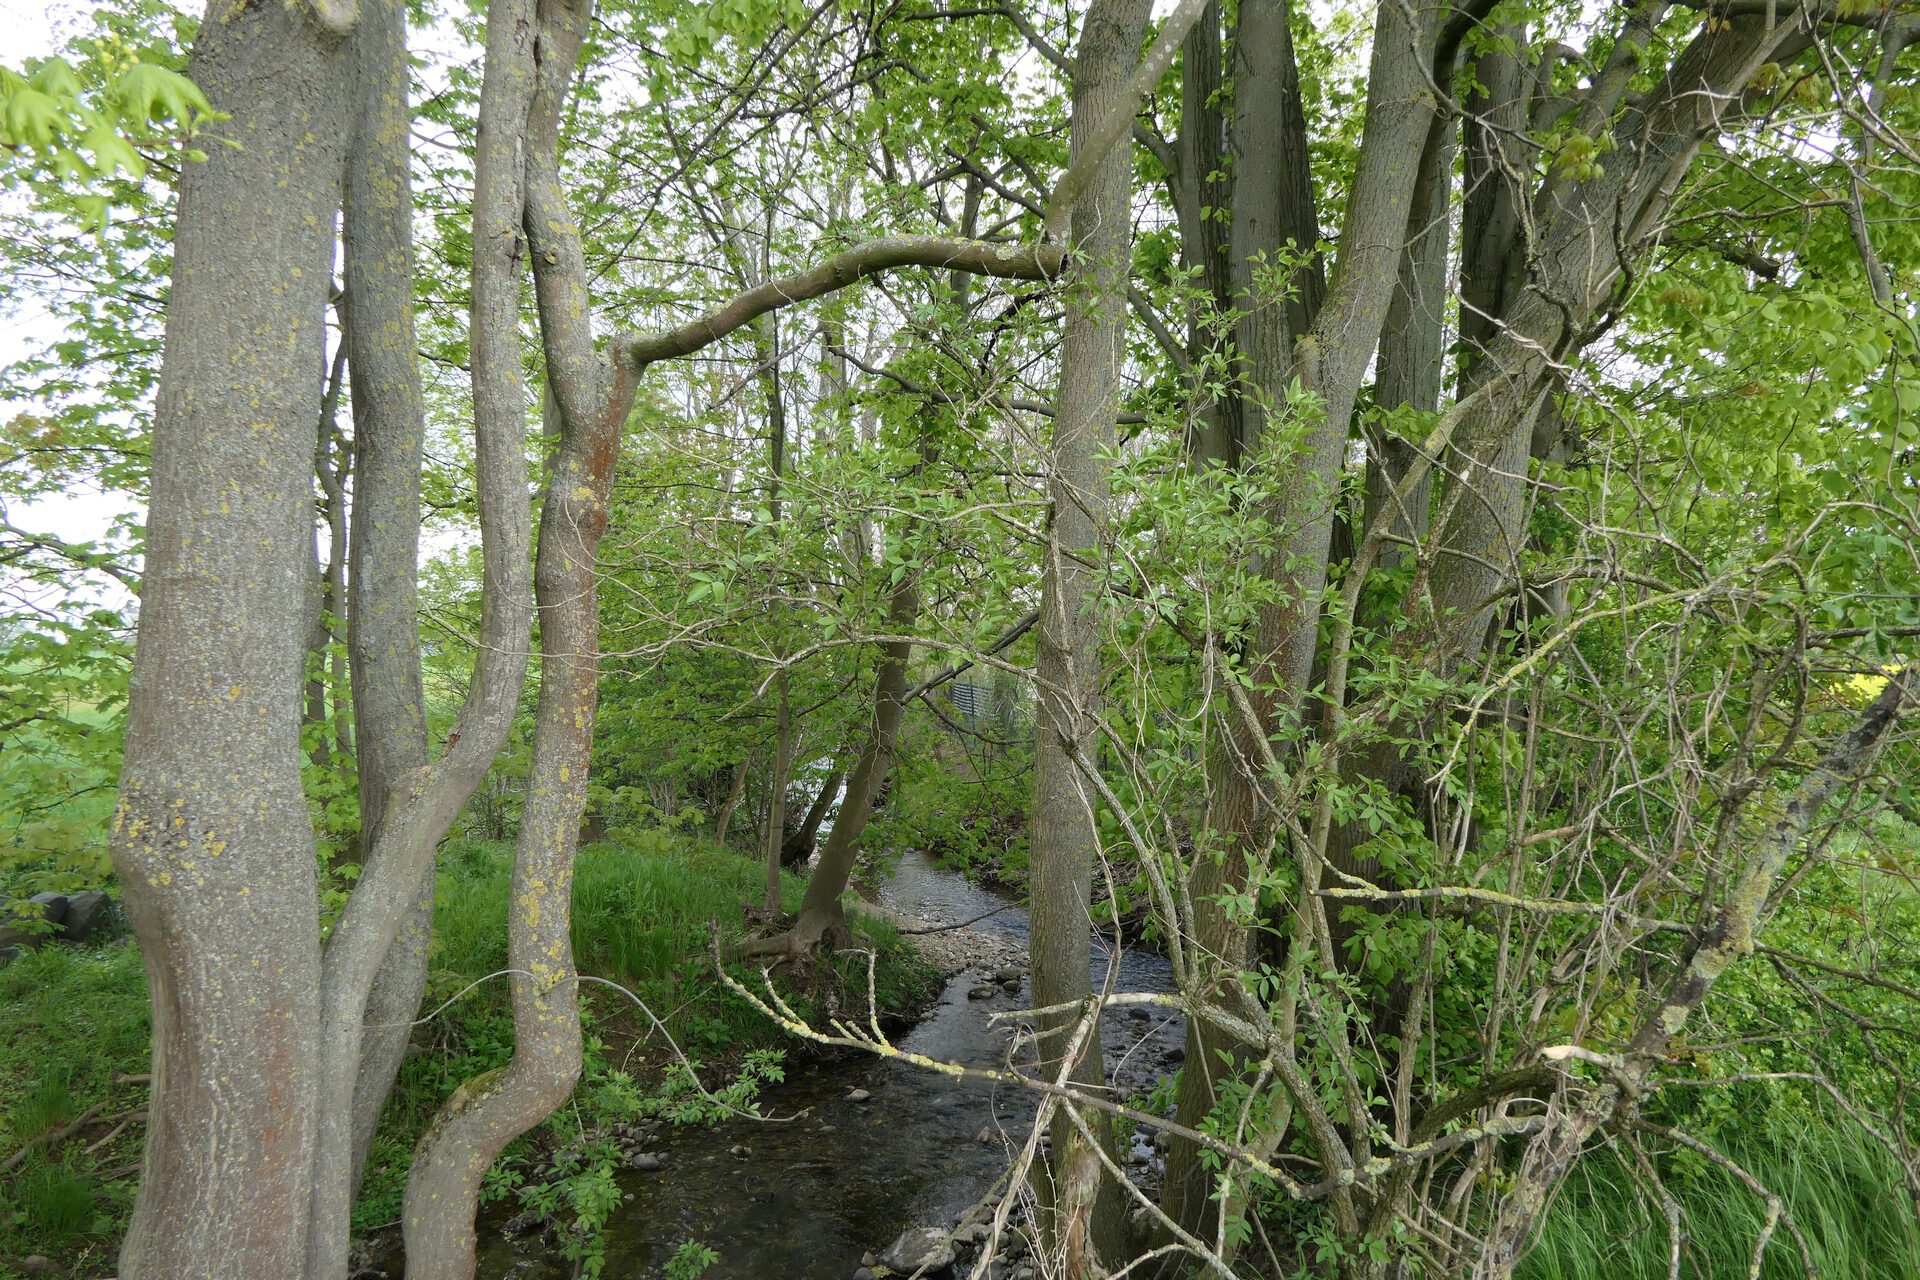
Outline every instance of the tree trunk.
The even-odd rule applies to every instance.
[[[1091,885],[1100,850],[1093,795],[1079,772],[1097,755],[1102,689],[1099,578],[1107,551],[1110,457],[1119,407],[1129,275],[1132,156],[1122,147],[1103,157],[1072,212],[1069,242],[1078,259],[1069,276],[1048,484],[1050,510],[1037,629],[1035,783],[1030,849],[1032,996],[1039,1007],[1082,1001],[1090,997]],[[1095,1151],[1066,1114],[1053,1121],[1051,1155],[1038,1180],[1040,1223],[1050,1250],[1068,1277],[1093,1276],[1125,1257],[1124,1208]],[[1071,153],[1076,159],[1090,146],[1102,123],[1124,103],[1150,12],[1148,0],[1094,0],[1083,22],[1073,75]],[[1066,1060],[1080,1017],[1068,1013],[1041,1020],[1040,1074],[1098,1089],[1106,1083],[1097,1024],[1081,1041],[1077,1061]]]
[[[763,834],[763,855],[766,881],[763,908],[771,916],[779,914],[782,903],[781,871],[792,757],[791,712],[787,675],[783,671],[776,680],[776,727],[766,828]]]
[[[781,857],[783,866],[796,866],[805,863],[812,855],[816,847],[819,828],[838,797],[846,776],[844,770],[836,770],[824,782],[804,818],[800,827],[783,845]]]
[[[329,651],[339,616],[343,568],[340,562],[344,539],[333,536],[337,505],[344,500],[343,487],[333,472],[332,454],[338,432],[337,409],[346,379],[348,344],[343,340],[337,344],[325,380],[314,450],[314,473],[324,492],[313,534],[313,564],[314,598],[308,642],[305,729],[318,729],[318,737],[310,757],[315,767],[328,768],[335,744],[326,729],[329,697]],[[329,533],[329,551],[323,559],[318,539],[322,525]]]
[[[1231,705],[1223,710],[1210,769],[1208,825],[1220,843],[1202,851],[1189,884],[1195,955],[1205,970],[1185,977],[1201,993],[1234,978],[1249,956],[1243,927],[1216,904],[1220,894],[1243,887],[1270,846],[1268,744],[1295,723],[1308,692],[1352,412],[1394,295],[1412,203],[1413,175],[1427,145],[1432,112],[1421,66],[1431,37],[1410,27],[1400,8],[1381,5],[1374,35],[1361,155],[1341,234],[1337,277],[1303,330],[1304,307],[1259,292],[1262,262],[1271,262],[1306,222],[1311,193],[1282,199],[1305,152],[1304,124],[1288,103],[1298,95],[1285,5],[1269,1],[1244,8],[1238,40],[1235,152],[1234,280],[1248,314],[1236,335],[1247,367],[1241,458],[1248,461],[1284,428],[1301,433],[1291,456],[1267,458],[1277,494],[1264,511],[1272,544],[1260,550],[1268,573],[1281,581],[1280,599],[1261,608],[1247,659],[1254,724]],[[1176,1138],[1169,1147],[1164,1196],[1171,1216],[1202,1238],[1213,1239],[1217,1206],[1193,1142]],[[1222,1036],[1192,1019],[1177,1119],[1197,1129],[1215,1105]],[[1296,380],[1312,400],[1291,404],[1288,390]],[[1298,301],[1312,299],[1310,276]],[[1309,882],[1318,869],[1302,867]]]
[[[428,759],[417,592],[424,410],[414,328],[410,115],[405,7],[401,0],[363,0],[353,50],[356,116],[343,203],[344,275],[353,395],[355,500],[349,542],[351,571],[348,631],[361,813],[361,858],[373,855],[395,793]],[[357,1188],[384,1104],[406,1048],[425,987],[433,902],[433,870],[430,858],[412,893],[412,904],[375,980],[366,1007],[367,1031],[353,1100],[352,1190]]]
[[[722,804],[716,819],[715,844],[724,848],[730,824],[744,792],[745,782],[751,763],[751,756],[742,759],[735,767],[729,792]]]
[[[807,883],[802,905],[791,929],[780,936],[747,944],[749,954],[806,955],[824,944],[831,945],[845,939],[847,931],[841,899],[846,890],[876,799],[891,767],[903,713],[910,644],[903,642],[881,643],[870,728],[865,744],[847,783],[846,793],[827,843]],[[919,613],[918,580],[909,572],[892,591],[887,612],[887,630],[900,635],[913,628]]]
[[[113,852],[127,912],[142,949],[153,1005],[152,1080],[143,1177],[119,1265],[126,1278],[299,1276],[305,1265],[320,1056],[314,841],[300,778],[298,742],[306,635],[291,621],[308,615],[312,548],[312,460],[337,193],[345,142],[346,50],[299,6],[262,5],[220,10],[202,25],[188,71],[226,121],[218,130],[241,146],[214,144],[182,173],[163,368],[154,424],[145,570]]]
[[[496,3],[491,11],[482,110],[483,153],[492,164],[525,164],[523,184],[509,167],[489,193],[488,212],[502,215],[499,244],[511,254],[488,268],[490,340],[507,347],[518,339],[508,306],[516,293],[518,229],[532,251],[541,335],[562,433],[545,492],[536,574],[543,666],[527,800],[516,845],[509,938],[515,1047],[509,1066],[473,1079],[456,1091],[421,1141],[406,1191],[403,1218],[409,1273],[416,1280],[466,1280],[475,1266],[473,1227],[481,1183],[494,1158],[513,1139],[544,1119],[571,1093],[581,1067],[582,1035],[570,937],[572,876],[591,760],[599,668],[596,564],[622,428],[633,404],[639,370],[614,366],[595,349],[583,251],[562,188],[557,155],[560,117],[591,15],[588,0],[543,0],[537,25],[525,6]],[[476,265],[476,343],[480,332],[479,298],[482,268]]]

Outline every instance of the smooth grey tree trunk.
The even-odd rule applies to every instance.
[[[409,1274],[417,1280],[471,1277],[474,1267],[474,1222],[483,1175],[506,1144],[548,1116],[571,1093],[581,1068],[582,1034],[570,936],[572,879],[590,767],[599,669],[596,553],[604,531],[621,430],[632,407],[639,369],[614,366],[595,348],[583,250],[561,186],[558,152],[560,118],[591,16],[591,0],[544,0],[537,12],[497,1],[490,13],[483,97],[483,150],[493,125],[485,212],[515,220],[500,223],[502,256],[486,271],[489,341],[509,350],[518,335],[506,308],[517,298],[519,229],[531,250],[543,348],[561,436],[545,491],[535,582],[543,659],[531,773],[516,846],[508,935],[515,1046],[510,1064],[461,1085],[421,1141],[406,1191],[403,1215]],[[476,334],[480,333],[480,270],[476,265]],[[501,367],[501,390],[519,378]]]
[[[361,857],[374,853],[395,791],[428,760],[417,599],[420,485],[425,417],[414,326],[410,112],[405,7],[401,0],[362,0],[353,56],[355,119],[343,203],[344,274],[352,380],[355,492],[351,537],[348,629],[361,814]],[[431,861],[367,998],[367,1028],[353,1104],[352,1188],[357,1189],[385,1101],[408,1043],[425,985],[433,900]]]
[[[204,160],[183,169],[162,372],[154,425],[145,571],[112,856],[149,979],[153,1010],[152,1077],[143,1177],[119,1265],[127,1280],[298,1276],[304,1267],[320,1066],[315,847],[300,776],[299,733],[312,548],[312,465],[337,193],[345,144],[346,48],[300,5],[218,6],[201,27],[188,71],[226,119]]]
[[[1048,480],[1049,520],[1042,570],[1042,597],[1037,626],[1035,784],[1030,840],[1031,972],[1034,1001],[1042,1007],[1087,1000],[1090,995],[1091,886],[1100,850],[1093,793],[1079,772],[1097,755],[1102,692],[1099,581],[1107,552],[1111,455],[1121,394],[1131,242],[1132,157],[1124,147],[1102,158],[1072,211],[1068,243],[1076,257],[1070,269]],[[1038,1179],[1040,1226],[1064,1275],[1077,1278],[1120,1263],[1126,1247],[1123,1208],[1096,1152],[1064,1113],[1053,1121],[1051,1154]],[[1150,13],[1148,0],[1095,0],[1083,21],[1073,74],[1070,153],[1078,160],[1112,112],[1123,109]],[[1038,1026],[1041,1074],[1100,1089],[1106,1080],[1097,1030],[1084,1038],[1077,1062],[1065,1060],[1078,1015],[1045,1017]]]
[[[1302,330],[1312,297],[1312,276],[1295,282],[1298,299],[1273,295],[1270,265],[1302,231],[1312,195],[1299,195],[1305,153],[1304,126],[1288,105],[1298,94],[1286,4],[1268,0],[1244,7],[1236,47],[1235,183],[1232,255],[1236,296],[1248,313],[1235,334],[1246,369],[1238,460],[1273,467],[1275,497],[1263,509],[1270,541],[1259,552],[1265,573],[1282,587],[1277,601],[1261,608],[1246,657],[1255,724],[1231,708],[1224,710],[1210,765],[1210,808],[1205,820],[1216,842],[1202,851],[1188,885],[1196,955],[1203,970],[1186,978],[1203,995],[1247,966],[1245,927],[1218,906],[1220,895],[1244,885],[1271,844],[1265,742],[1288,728],[1303,709],[1311,674],[1352,413],[1396,291],[1415,183],[1433,115],[1422,71],[1433,41],[1393,5],[1380,5],[1373,40],[1361,153],[1341,234],[1337,275]],[[1203,1238],[1213,1239],[1217,1204],[1194,1143],[1176,1138],[1170,1145],[1163,1198],[1172,1217]],[[1177,1119],[1197,1128],[1216,1103],[1222,1036],[1192,1019]],[[1309,401],[1292,403],[1288,390],[1297,378]],[[1284,454],[1271,453],[1281,437],[1295,440]]]

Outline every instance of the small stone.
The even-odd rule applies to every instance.
[[[630,1168],[640,1172],[659,1172],[664,1166],[664,1162],[658,1154],[650,1152],[640,1152],[633,1155],[629,1161]]]
[[[1180,1063],[1184,1062],[1185,1056],[1184,1048],[1177,1046],[1169,1049],[1165,1055],[1165,1061],[1171,1063]]]
[[[1009,996],[1017,997],[1021,990],[1021,985],[1017,980],[1002,983],[1001,988],[1002,992]]]
[[[956,1259],[956,1254],[944,1230],[936,1227],[908,1228],[880,1257],[880,1262],[891,1271],[907,1275],[923,1269],[935,1272],[951,1267]]]
[[[871,1097],[871,1093],[867,1089],[857,1088],[849,1092],[847,1096],[848,1101],[856,1103],[863,1103],[869,1101]]]
[[[995,970],[993,976],[996,982],[1018,984],[1025,975],[1021,969],[1009,966],[1005,966]]]
[[[879,1266],[879,1258],[870,1250],[863,1254],[861,1262],[862,1267],[870,1269]]]
[[[983,1145],[994,1145],[997,1140],[996,1134],[991,1128],[983,1127],[976,1135],[976,1141]]]
[[[973,1000],[982,1000],[991,998],[995,994],[995,990],[992,986],[983,984],[971,988],[968,993],[968,999]]]
[[[750,1159],[752,1155],[751,1150],[743,1144],[737,1144],[729,1148],[729,1154],[738,1160],[745,1161]]]
[[[1146,1166],[1150,1161],[1149,1153],[1136,1148],[1129,1151],[1127,1159],[1128,1163],[1134,1166]]]
[[[1146,1021],[1151,1018],[1151,1014],[1147,1009],[1137,1007],[1129,1010],[1128,1016],[1135,1021]]]
[[[862,1266],[856,1270],[853,1274],[852,1280],[877,1280],[876,1273],[868,1267]]]

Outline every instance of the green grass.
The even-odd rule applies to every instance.
[[[1893,1160],[1882,1147],[1826,1109],[1803,1108],[1769,1114],[1755,1124],[1733,1121],[1717,1136],[1715,1146],[1780,1196],[1808,1243],[1815,1267],[1825,1280],[1909,1280],[1920,1275],[1920,1224]],[[1597,1151],[1579,1164],[1548,1218],[1540,1245],[1519,1269],[1522,1280],[1626,1280],[1667,1276],[1670,1244],[1667,1224],[1656,1196],[1649,1195],[1624,1159],[1610,1151]],[[1766,1214],[1763,1203],[1727,1171],[1690,1152],[1661,1158],[1659,1175],[1683,1207],[1681,1273],[1682,1280],[1744,1280]],[[1762,1280],[1787,1280],[1805,1275],[1796,1246],[1784,1223],[1776,1229],[1763,1259]]]
[[[95,948],[46,947],[25,953],[0,971],[0,1003],[6,1034],[0,1037],[0,1159],[99,1103],[108,1115],[143,1106],[146,1092],[139,1084],[115,1083],[116,1075],[145,1072],[149,1053],[149,1021],[145,975],[138,951],[127,943]],[[0,1174],[0,1258],[38,1252],[59,1256],[87,1274],[108,1271],[119,1224],[132,1205],[132,1179],[102,1180],[97,1174],[139,1159],[139,1126],[131,1126],[118,1140],[87,1157],[71,1144],[56,1152],[37,1151],[11,1174]]]
[[[713,921],[728,939],[743,931],[742,902],[758,903],[765,889],[760,863],[688,838],[644,833],[582,851],[576,868],[574,938],[579,971],[620,982],[658,1011],[681,1046],[719,1075],[756,1047],[790,1047],[780,1031],[726,990],[712,973],[706,950]],[[98,1103],[110,1114],[144,1106],[145,1087],[114,1079],[147,1071],[150,1028],[144,971],[136,947],[125,942],[98,948],[46,947],[0,969],[0,1003],[7,1035],[0,1037],[0,1159]],[[88,1157],[77,1142],[31,1156],[12,1174],[0,1174],[0,1278],[10,1275],[5,1260],[40,1251],[77,1274],[106,1273],[132,1200],[135,1179],[120,1171],[139,1158],[140,1126],[134,1125],[111,1145]],[[452,1089],[471,1075],[506,1062],[512,1050],[508,984],[497,978],[466,993],[417,1033],[372,1157],[355,1224],[363,1230],[394,1221],[413,1142]],[[453,841],[441,851],[428,1001],[429,1010],[506,964],[506,925],[513,850],[503,842]],[[664,1072],[670,1058],[658,1033],[617,992],[586,988],[589,1058],[580,1101],[550,1124],[577,1127],[596,1090],[621,1071],[646,1088]],[[856,929],[879,953],[878,988],[883,1006],[900,1010],[937,991],[938,981],[889,926],[856,915]],[[864,999],[865,971],[849,958],[824,980]],[[792,992],[797,1009],[811,1009],[814,988]],[[787,879],[787,906],[797,907],[802,881]],[[570,1135],[555,1133],[534,1140],[552,1145]]]

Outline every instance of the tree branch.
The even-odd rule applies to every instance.
[[[1049,280],[1060,274],[1065,250],[1059,245],[1011,245],[954,237],[903,235],[874,239],[846,250],[809,269],[753,287],[681,326],[648,334],[630,334],[615,340],[616,359],[636,372],[659,360],[691,354],[721,339],[770,311],[831,293],[867,277],[904,266],[951,270],[1001,279]]]

